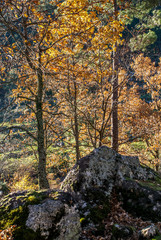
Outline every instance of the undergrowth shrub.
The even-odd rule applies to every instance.
[[[31,174],[27,173],[25,175],[20,177],[20,178],[17,179],[17,177],[14,178],[11,183],[10,187],[11,191],[15,191],[30,190],[38,190],[38,185],[34,183],[33,178],[29,175]]]

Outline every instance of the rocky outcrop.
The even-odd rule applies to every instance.
[[[61,190],[49,190],[37,192],[25,192],[12,193],[1,199],[0,206],[0,229],[4,229],[11,225],[17,225],[16,229],[13,234],[15,240],[50,240],[54,239],[59,240],[88,240],[93,239],[97,236],[102,236],[106,233],[105,226],[109,225],[111,230],[111,239],[117,239],[122,236],[123,239],[131,239],[136,230],[129,225],[119,224],[117,221],[113,222],[113,226],[107,223],[107,217],[111,214],[113,202],[111,201],[114,193],[116,198],[122,202],[122,206],[126,211],[130,213],[135,217],[140,217],[146,220],[156,222],[161,221],[161,191],[152,188],[144,185],[144,183],[154,183],[158,180],[155,172],[150,169],[141,166],[138,157],[123,156],[117,153],[108,147],[102,146],[80,160],[68,174],[62,183]],[[139,230],[138,240],[141,237],[147,239],[153,235],[158,234],[158,229],[151,223],[149,228],[145,228]]]
[[[103,188],[106,195],[110,195],[112,190],[114,186],[122,185],[122,184],[126,178],[141,180],[155,179],[155,173],[151,169],[142,167],[140,164],[138,157],[123,156],[117,153],[113,150],[105,146],[95,149],[92,153],[81,159],[79,161],[75,166],[68,174],[61,186],[62,191],[82,193],[88,189],[95,187]]]

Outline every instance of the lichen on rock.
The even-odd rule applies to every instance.
[[[75,208],[76,207],[70,207],[59,200],[46,199],[43,203],[36,205],[30,205],[28,206],[29,210],[29,214],[26,222],[26,226],[36,232],[39,230],[41,235],[45,239],[47,239],[52,236],[53,238],[58,240],[65,239],[67,240],[78,239],[77,234],[79,237],[80,227],[80,220],[79,215]]]
[[[154,175],[153,171],[146,168],[143,168],[140,164],[138,157],[134,156],[133,157],[129,156],[124,156],[117,153],[113,149],[103,146],[99,148],[94,150],[93,152],[79,160],[72,170],[69,172],[67,176],[64,180],[61,185],[61,189],[64,191],[73,192],[81,192],[85,191],[90,188],[95,187],[101,187],[106,189],[105,193],[110,196],[112,189],[114,185],[121,184],[127,177],[133,179],[140,179],[145,180],[150,179],[154,179]]]
[[[115,174],[116,169],[115,168],[115,160],[117,153],[111,149],[104,146],[100,148],[96,149],[90,154],[83,158],[79,160],[78,164],[69,172],[67,176],[63,182],[61,186],[62,191],[79,192],[83,192],[93,187],[105,187],[107,191],[106,192],[107,195],[110,195],[111,190],[114,183],[114,179],[113,177]]]
[[[36,205],[28,205],[29,213],[26,223],[26,226],[31,229],[35,232],[39,230],[40,230],[42,236],[46,239],[49,237],[50,233],[50,229],[52,229],[53,225],[53,218],[55,221],[55,223],[59,221],[60,219],[64,214],[64,205],[61,201],[57,201],[50,199],[48,199],[43,202],[43,203]]]

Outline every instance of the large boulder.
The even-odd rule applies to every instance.
[[[74,167],[68,174],[62,184],[61,187],[62,191],[82,193],[94,187],[104,188],[105,194],[110,196],[112,190],[115,185],[121,185],[125,179],[129,178],[131,179],[146,180],[155,178],[155,174],[151,169],[143,167],[140,164],[138,157],[124,156],[120,155],[110,148],[106,147],[107,146],[103,146],[97,149],[96,149],[90,154],[82,158],[78,162]]]
[[[35,192],[24,191],[10,194],[2,198],[0,204],[0,229],[5,229],[12,225],[16,225],[13,235],[14,240],[79,240],[95,239],[95,236],[103,236],[105,232],[105,224],[108,214],[112,216],[111,211],[112,205],[111,200],[114,193],[118,200],[123,202],[123,207],[134,216],[139,217],[156,222],[161,220],[161,192],[148,186],[144,186],[144,183],[155,183],[156,179],[156,173],[149,168],[141,167],[138,157],[123,156],[117,153],[108,147],[102,146],[80,160],[68,174],[62,183],[61,190],[50,190]],[[126,224],[125,226],[115,221],[113,229],[117,230],[113,235],[113,239],[117,239],[118,235],[122,236],[126,235],[130,237],[136,231]],[[86,233],[90,233],[87,238]],[[155,235],[157,231],[153,231]],[[123,213],[124,217],[127,215]]]

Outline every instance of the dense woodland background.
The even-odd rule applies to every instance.
[[[32,189],[45,188],[58,186],[68,171],[80,158],[101,145],[111,146],[122,154],[139,155],[141,162],[157,170],[160,168],[161,116],[161,10],[160,1],[88,0],[39,0],[0,0],[0,7],[0,107],[0,181],[13,191],[17,190]]]

